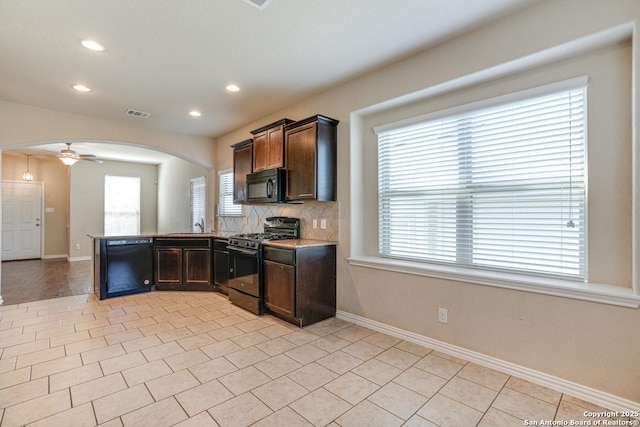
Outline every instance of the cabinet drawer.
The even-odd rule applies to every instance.
[[[295,250],[284,249],[265,246],[263,248],[263,256],[265,260],[273,261],[284,264],[295,265],[296,259]]]
[[[184,239],[170,238],[156,238],[155,243],[156,247],[203,247],[208,248],[211,244],[211,239],[203,238],[188,238]]]

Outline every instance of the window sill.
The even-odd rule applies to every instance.
[[[504,273],[484,271],[399,260],[368,256],[355,256],[348,258],[348,263],[353,266],[363,267],[457,281],[536,293],[576,299],[625,307],[636,308],[640,307],[640,295],[634,293],[632,289],[613,285],[575,282]]]

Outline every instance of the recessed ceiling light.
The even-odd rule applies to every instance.
[[[71,87],[77,91],[82,92],[91,92],[92,90],[92,89],[84,85],[80,84],[76,84]]]
[[[200,117],[202,115],[201,112],[194,110],[193,110],[189,112],[190,115],[194,117]]]
[[[104,51],[105,49],[103,46],[96,42],[91,40],[82,40],[81,43],[85,48],[95,51]]]
[[[226,90],[232,92],[236,92],[240,91],[240,89],[237,85],[233,84],[230,84],[226,86]]]

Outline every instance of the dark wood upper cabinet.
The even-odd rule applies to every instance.
[[[233,202],[241,204],[247,202],[247,194],[246,175],[252,172],[253,156],[253,139],[249,139],[230,146],[233,148],[233,173],[234,179]]]
[[[293,120],[287,119],[283,119],[250,132],[253,134],[253,172],[275,168],[284,167],[284,126],[293,122]]]
[[[284,145],[286,176],[286,200],[290,201],[299,200],[335,201],[337,197],[337,161],[337,120],[319,115],[308,118],[285,126],[285,147]]]

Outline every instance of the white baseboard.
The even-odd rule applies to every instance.
[[[611,410],[622,411],[637,411],[640,406],[640,402],[635,402],[595,389],[557,377],[522,366],[424,336],[343,311],[337,309],[336,317],[353,323],[371,329],[417,344],[493,369],[518,377],[536,384],[550,388],[596,404]]]
[[[85,256],[83,257],[67,257],[68,261],[71,262],[80,261],[91,260],[91,256]]]
[[[68,258],[68,255],[66,254],[55,254],[53,255],[46,255],[41,258],[46,259],[55,259],[64,258]]]

